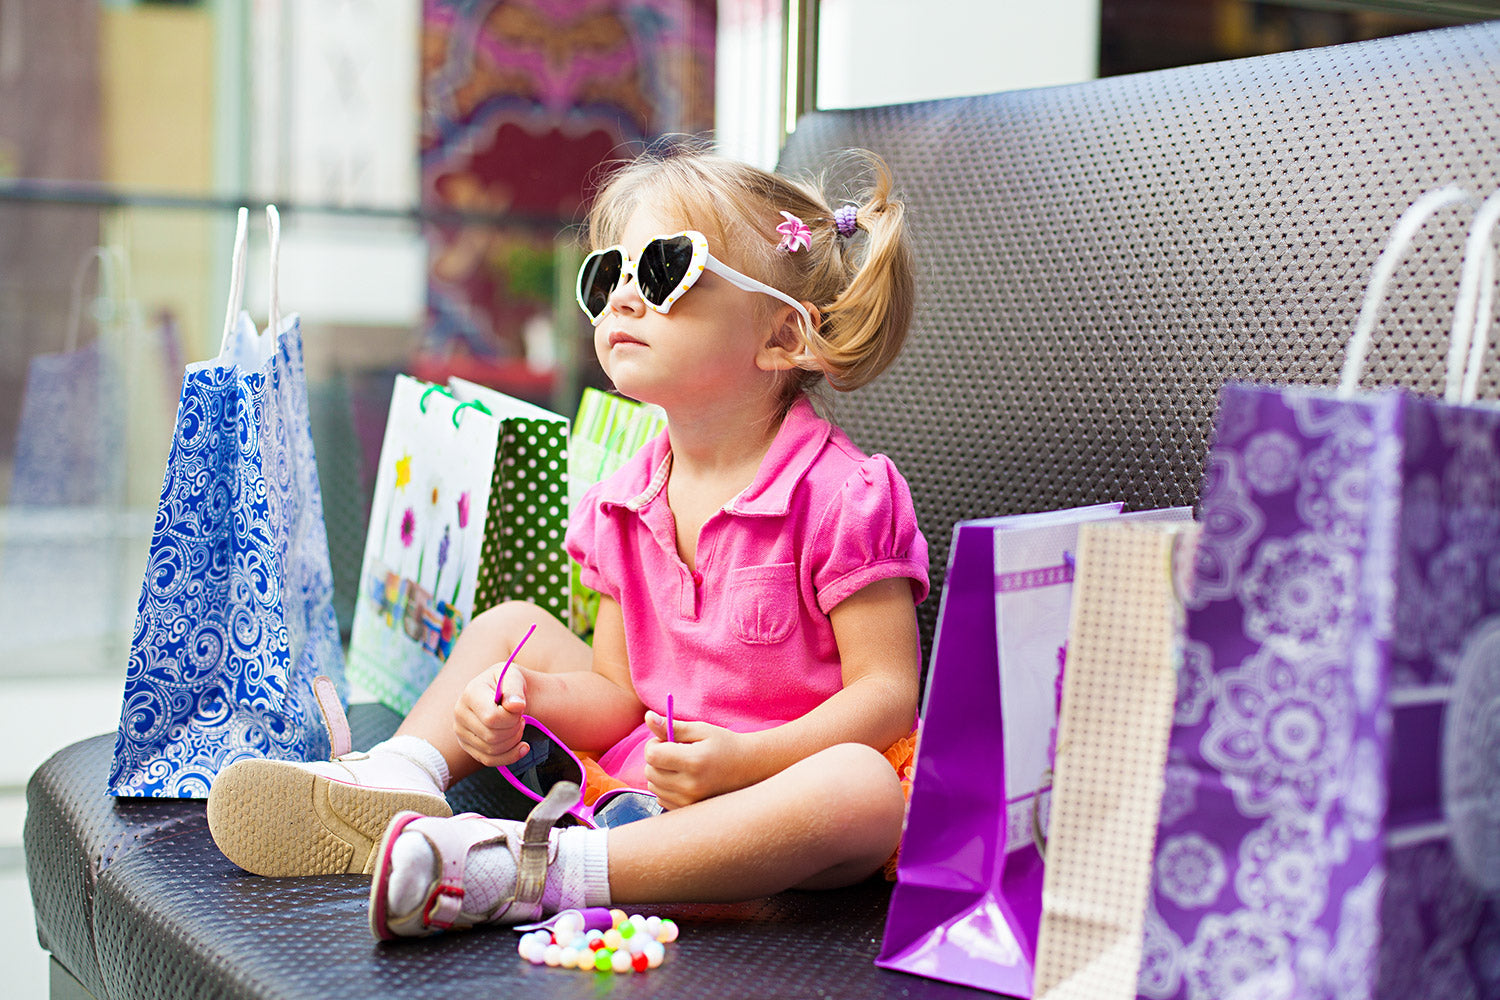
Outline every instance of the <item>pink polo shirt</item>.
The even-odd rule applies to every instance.
[[[873,582],[892,577],[909,578],[915,603],[928,592],[928,548],[916,522],[908,485],[887,457],[866,455],[802,398],[787,413],[751,485],[708,519],[699,536],[696,573],[677,555],[675,523],[665,490],[672,463],[667,432],[653,439],[617,473],[589,490],[573,515],[565,541],[570,555],[580,563],[582,583],[616,600],[622,608],[632,682],[646,708],[662,714],[671,693],[677,718],[705,721],[740,732],[758,731],[798,718],[842,688],[841,663],[828,613],[843,600]],[[644,724],[599,758],[603,769],[632,785],[644,786],[644,745],[651,734]]]

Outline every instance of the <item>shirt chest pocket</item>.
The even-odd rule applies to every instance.
[[[729,572],[727,593],[730,621],[736,636],[744,643],[762,645],[778,643],[786,639],[796,626],[799,612],[798,586],[795,564],[789,562],[739,568]]]

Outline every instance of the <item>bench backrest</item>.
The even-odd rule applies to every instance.
[[[1218,388],[1225,379],[1333,384],[1372,267],[1396,218],[1422,193],[1452,182],[1483,195],[1500,187],[1500,22],[1029,91],[808,115],[800,122],[783,155],[783,170],[821,170],[833,150],[861,146],[881,153],[893,168],[918,234],[920,298],[911,343],[894,369],[870,387],[835,399],[835,416],[864,449],[889,453],[910,480],[933,555],[934,594],[921,611],[924,640],[930,640],[953,524],[959,519],[1119,499],[1134,509],[1194,503]],[[1364,382],[1439,392],[1468,212],[1448,209],[1429,223],[1396,276]],[[1481,396],[1496,396],[1500,360],[1481,382]]]

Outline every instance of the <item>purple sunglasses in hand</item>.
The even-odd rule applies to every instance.
[[[663,810],[655,795],[643,790],[624,788],[604,793],[592,806],[585,805],[586,771],[581,761],[565,744],[535,718],[524,714],[522,740],[528,747],[527,753],[514,762],[495,768],[510,784],[533,801],[541,802],[557,782],[569,781],[579,785],[579,797],[567,813],[580,825],[599,828],[617,826],[658,814]],[[534,623],[514,648],[497,678],[495,704],[500,704],[503,697],[503,678],[522,647],[536,629]]]

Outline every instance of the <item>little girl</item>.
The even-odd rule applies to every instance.
[[[530,919],[568,907],[657,902],[743,900],[787,889],[844,886],[877,872],[899,844],[905,806],[898,747],[909,748],[918,702],[919,646],[914,609],[928,591],[927,546],[917,527],[907,484],[885,456],[864,456],[841,431],[815,413],[807,393],[821,380],[842,391],[866,384],[891,365],[904,341],[913,305],[913,266],[903,214],[884,164],[870,155],[874,185],[860,204],[832,207],[812,186],[694,151],[638,160],[613,175],[587,218],[593,252],[579,271],[579,302],[594,324],[597,357],[619,393],[663,408],[668,429],[582,499],[565,539],[586,584],[602,594],[592,648],[530,603],[504,603],[477,616],[395,736],[367,752],[316,765],[244,760],[225,770],[211,791],[208,816],[215,840],[231,861],[260,875],[371,872],[371,927],[379,938]],[[451,815],[442,792],[467,774],[525,756],[523,715],[533,717],[588,760],[590,797],[605,783],[645,789],[659,797],[661,813],[613,828],[551,827],[570,802],[550,795],[526,822]],[[677,716],[669,734],[666,711],[671,696]]]

